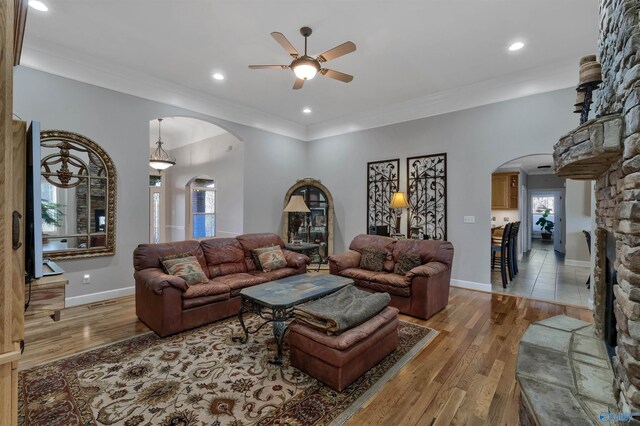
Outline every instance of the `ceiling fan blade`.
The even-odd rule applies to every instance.
[[[295,48],[282,33],[278,32],[272,32],[271,34],[274,39],[286,50],[288,54],[294,58],[301,56]]]
[[[287,65],[249,65],[249,68],[252,69],[287,69],[290,67]]]
[[[327,77],[341,81],[347,83],[351,82],[353,80],[353,76],[351,75],[336,71],[328,69],[321,69],[320,72],[323,75]]]
[[[320,62],[326,62],[330,60],[334,59],[352,52],[356,50],[356,46],[352,41],[348,41],[327,51],[319,55],[316,59]]]
[[[303,87],[304,81],[303,79],[296,79],[295,84],[294,82],[293,89],[296,90],[300,89]]]

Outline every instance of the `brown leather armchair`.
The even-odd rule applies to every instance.
[[[288,265],[284,268],[269,272],[256,270],[251,253],[252,249],[266,246],[277,245],[284,249],[284,243],[278,235],[269,233],[240,235],[236,238],[216,238],[199,241],[186,241],[156,244],[141,244],[134,251],[133,257],[136,294],[136,313],[139,319],[162,337],[199,326],[237,314],[240,308],[240,289],[296,274],[306,273],[306,269],[309,258],[301,254],[282,249]],[[160,257],[181,253],[189,253],[195,256],[210,282],[188,286],[182,278],[167,274],[163,271]]]
[[[398,240],[387,237],[361,234],[355,237],[347,252],[329,257],[329,265],[331,274],[352,278],[357,287],[368,291],[387,292],[391,297],[391,304],[405,314],[425,319],[429,318],[447,306],[448,302],[452,261],[454,252],[453,246],[449,241],[429,240]],[[359,268],[361,253],[364,248],[372,248],[386,252],[387,256],[382,273]],[[422,264],[403,275],[394,273],[400,252],[416,253],[421,255]]]

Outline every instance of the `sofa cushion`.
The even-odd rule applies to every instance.
[[[213,278],[223,275],[246,272],[246,264],[244,260],[244,251],[241,245],[236,238],[214,238],[201,241],[202,250],[207,264],[209,278]]]
[[[138,271],[151,268],[157,268],[164,269],[159,258],[183,253],[189,253],[195,256],[203,270],[207,270],[207,264],[199,241],[192,240],[184,241],[155,244],[140,244],[134,251],[133,261],[135,270]]]
[[[195,256],[188,253],[183,253],[161,257],[160,260],[166,273],[172,275],[182,278],[186,282],[187,286],[208,282],[207,274],[205,274]]]
[[[394,272],[395,274],[404,275],[412,269],[422,264],[422,260],[419,253],[400,252],[397,259]]]
[[[252,286],[260,284],[267,282],[265,278],[254,275],[247,273],[237,273],[239,274],[234,274],[217,277],[211,280],[210,282],[221,284],[227,286],[230,290],[230,295],[233,296],[237,295],[241,289]]]
[[[264,278],[265,282],[279,279],[284,278],[288,276],[294,275],[298,273],[298,269],[293,268],[289,267],[284,268],[268,272],[257,271],[253,271],[251,274],[257,277]]]
[[[185,291],[181,294],[183,299],[189,299],[202,297],[207,296],[211,296],[223,294],[229,294],[230,289],[227,285],[210,280],[208,283],[199,284],[191,286]]]
[[[393,251],[393,259],[397,262],[400,252],[411,253],[415,253],[420,254],[423,264],[435,261],[440,262],[446,265],[450,268],[451,266],[454,251],[451,243],[447,241],[435,240],[425,240],[408,239],[404,240],[398,240]]]
[[[409,287],[411,283],[411,279],[404,275],[400,275],[393,273],[384,272],[380,272],[374,276],[372,281],[374,281],[385,285],[389,285],[399,287]]]
[[[384,270],[391,272],[394,270],[394,261],[393,254],[394,248],[397,242],[395,239],[388,237],[372,235],[360,234],[353,239],[348,249],[362,253],[365,248],[372,248],[384,251],[387,256],[384,266]]]
[[[387,255],[385,251],[372,248],[366,248],[362,250],[359,268],[371,271],[378,272],[383,271],[384,265]]]
[[[182,298],[182,309],[188,309],[209,304],[212,303],[227,300],[230,298],[230,295],[227,291],[227,293],[209,296],[205,296],[193,298]]]
[[[340,271],[340,275],[346,277],[351,278],[355,280],[370,280],[374,279],[375,275],[380,274],[377,272],[371,271],[359,268],[348,268]]]
[[[276,245],[284,249],[284,243],[280,237],[276,234],[270,233],[254,233],[252,234],[244,234],[237,237],[237,240],[241,245],[244,251],[244,260],[247,267],[247,271],[252,271],[257,269],[252,258],[252,250],[263,247],[272,246]]]
[[[411,286],[401,287],[396,285],[384,284],[376,281],[360,280],[354,280],[356,286],[359,288],[375,292],[386,292],[393,295],[405,297],[411,297]],[[400,277],[397,274],[396,277]]]

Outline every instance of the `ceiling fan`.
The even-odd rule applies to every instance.
[[[297,77],[293,87],[294,90],[302,88],[305,80],[313,79],[317,73],[318,74],[347,83],[353,81],[353,76],[326,68],[322,68],[321,64],[328,61],[350,53],[356,50],[356,46],[353,42],[348,41],[325,52],[314,58],[307,55],[307,39],[312,33],[311,27],[303,27],[299,30],[305,40],[305,46],[304,55],[301,55],[282,33],[278,32],[272,32],[271,35],[287,52],[294,60],[288,65],[249,65],[249,69],[291,69]]]

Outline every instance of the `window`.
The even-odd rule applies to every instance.
[[[62,217],[61,213],[58,207],[56,187],[47,181],[42,181],[41,184],[42,219],[42,230],[43,234],[55,234],[60,224]]]
[[[215,183],[213,179],[207,178],[193,178],[189,185],[191,198],[190,202],[191,222],[191,238],[197,239],[214,237],[216,233],[215,198]]]
[[[549,210],[549,215],[547,219],[552,222],[555,222],[555,201],[556,197],[552,194],[541,194],[539,195],[535,195],[531,197],[532,219],[532,224],[533,232],[537,234],[541,231],[540,226],[536,224],[540,217],[544,214],[546,210]]]

